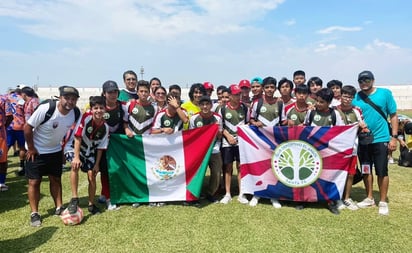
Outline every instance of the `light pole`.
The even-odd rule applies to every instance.
[[[141,80],[143,80],[144,72],[144,68],[142,65],[140,69]]]

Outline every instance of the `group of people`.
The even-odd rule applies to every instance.
[[[257,127],[270,126],[332,126],[358,124],[360,133],[373,133],[373,140],[365,144],[354,143],[354,156],[359,155],[367,197],[357,204],[350,197],[353,179],[356,171],[357,162],[353,163],[349,171],[342,201],[329,201],[328,206],[332,213],[339,214],[339,210],[345,208],[352,210],[376,205],[373,195],[373,183],[372,168],[375,167],[380,195],[379,204],[379,214],[388,216],[388,151],[396,150],[398,134],[398,123],[395,100],[389,90],[374,86],[375,78],[371,71],[363,71],[358,76],[360,91],[350,85],[343,85],[339,80],[330,80],[324,88],[320,77],[313,77],[306,81],[305,71],[295,71],[292,80],[284,78],[278,81],[273,77],[245,79],[236,84],[216,87],[217,101],[210,99],[215,88],[211,82],[195,83],[189,89],[189,100],[182,102],[180,85],[174,84],[166,89],[158,78],[153,78],[149,81],[138,80],[135,72],[130,70],[123,73],[124,89],[120,89],[115,81],[109,80],[103,83],[101,96],[90,96],[88,106],[79,118],[76,112],[76,104],[80,95],[76,87],[66,86],[59,87],[59,100],[40,104],[33,91],[22,95],[23,100],[21,113],[25,116],[20,123],[23,143],[19,143],[21,158],[21,169],[28,179],[28,194],[31,210],[30,222],[32,226],[40,226],[42,221],[38,209],[40,197],[40,184],[44,175],[49,177],[51,195],[55,203],[55,214],[60,215],[64,210],[62,198],[62,165],[66,160],[71,163],[70,180],[72,196],[67,208],[70,213],[75,213],[79,205],[78,187],[79,169],[88,175],[88,209],[91,214],[97,214],[101,211],[95,203],[97,173],[101,174],[101,194],[97,201],[107,204],[107,210],[118,210],[118,204],[110,201],[110,187],[106,151],[111,133],[124,134],[131,138],[135,135],[148,134],[170,134],[180,131],[212,124],[219,124],[219,130],[209,162],[210,174],[206,195],[207,201],[227,204],[232,200],[231,183],[234,168],[239,170],[240,155],[238,145],[237,126],[249,124]],[[1,188],[6,190],[5,175],[7,167],[7,150],[11,147],[4,144],[9,136],[6,128],[14,116],[9,107],[11,101],[2,95],[0,113],[1,140],[0,181]],[[258,204],[259,196],[245,196],[242,192],[238,171],[239,202],[253,206]],[[270,199],[274,208],[280,208],[281,204],[278,199]],[[217,200],[219,188],[225,192],[221,199]],[[161,206],[165,203],[148,203],[152,206]],[[276,89],[281,94],[275,98]],[[390,129],[387,122],[388,116],[391,124]],[[136,208],[141,203],[132,203]],[[304,206],[299,202],[297,209]]]

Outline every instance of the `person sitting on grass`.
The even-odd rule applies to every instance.
[[[79,169],[87,174],[88,178],[88,211],[93,215],[101,212],[94,202],[96,191],[96,176],[100,169],[100,162],[102,158],[103,150],[107,149],[109,137],[109,127],[105,122],[103,116],[105,113],[105,98],[101,96],[92,96],[90,99],[90,110],[83,115],[81,120],[75,131],[74,138],[74,157],[71,163],[70,179],[72,194],[72,198],[68,206],[69,213],[72,214],[76,213],[79,205],[78,190],[79,174],[78,176]]]

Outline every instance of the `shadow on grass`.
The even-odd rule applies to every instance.
[[[19,238],[4,240],[0,240],[0,248],[2,252],[33,252],[35,249],[44,244],[51,238],[58,228],[56,227],[42,227],[35,232],[29,235]]]

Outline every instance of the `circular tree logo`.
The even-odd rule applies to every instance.
[[[276,147],[273,153],[271,162],[274,173],[278,180],[287,186],[295,188],[307,187],[318,179],[322,170],[322,159],[316,148],[305,142],[297,140],[293,140],[282,143]]]

